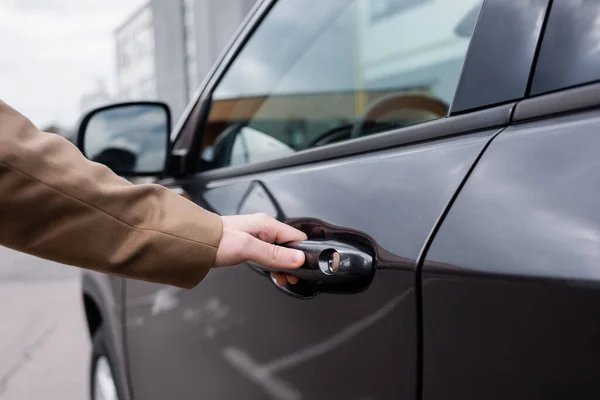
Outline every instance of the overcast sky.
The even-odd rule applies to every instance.
[[[0,0],[0,99],[17,109],[40,127],[55,121],[70,127],[77,121],[80,111],[79,102],[82,95],[94,89],[98,79],[104,80],[110,89],[114,91],[115,60],[114,29],[128,17],[130,13],[147,0]]]

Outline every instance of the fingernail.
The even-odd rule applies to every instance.
[[[300,263],[304,258],[304,253],[300,250],[292,250],[292,262],[296,263]]]

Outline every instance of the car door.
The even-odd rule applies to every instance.
[[[372,2],[361,0],[284,0],[263,2],[219,66],[208,76],[204,91],[190,110],[175,141],[173,158],[183,173],[162,184],[176,188],[196,203],[222,215],[265,213],[305,230],[311,239],[333,239],[343,243],[360,242],[375,259],[376,273],[359,288],[341,285],[319,294],[303,291],[303,282],[280,290],[264,273],[248,265],[213,270],[197,288],[186,291],[140,282],[126,282],[126,329],[129,373],[134,398],[289,399],[375,399],[418,398],[420,388],[420,315],[416,265],[432,229],[490,139],[507,123],[514,100],[524,95],[540,29],[532,23],[546,8],[532,6],[522,24],[512,27],[518,45],[498,45],[495,58],[515,64],[509,72],[501,65],[489,65],[485,71],[477,66],[490,62],[484,52],[497,39],[481,24],[474,30],[483,3],[477,0],[449,0]],[[488,77],[492,81],[484,92],[472,82]],[[482,14],[488,15],[498,2],[487,1]],[[504,13],[498,26],[505,27],[513,14]],[[461,78],[461,71],[477,71]]]
[[[552,5],[530,87],[530,98],[517,104],[511,125],[490,144],[449,211],[427,254],[422,270],[424,399],[454,398],[469,399],[594,399],[600,396],[598,361],[600,350],[598,316],[600,312],[600,215],[598,208],[600,193],[600,111],[600,75],[597,37],[600,1],[555,1]]]

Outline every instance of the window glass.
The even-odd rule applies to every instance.
[[[556,1],[552,3],[536,67],[531,90],[531,95],[539,95],[586,84],[600,81],[600,45],[598,40],[600,36],[600,1]]]
[[[396,13],[401,11],[409,7],[422,4],[427,2],[431,2],[433,0],[371,0],[370,5],[370,17],[372,21],[376,21],[392,16]]]
[[[392,0],[382,1],[360,0],[280,0],[273,7],[231,66],[213,93],[212,107],[202,141],[202,170],[261,161],[285,156],[297,151],[360,137],[445,117],[454,94],[475,24],[464,24],[481,7],[481,0]],[[382,10],[387,10],[386,18],[373,18]]]

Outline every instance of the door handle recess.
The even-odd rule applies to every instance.
[[[276,285],[287,294],[300,298],[311,298],[320,293],[348,294],[362,292],[368,287],[373,279],[375,271],[375,266],[373,254],[367,247],[357,243],[344,242],[333,240],[307,240],[307,241],[287,243],[282,246],[303,251],[305,255],[305,263],[299,268],[291,270],[281,270],[255,264],[251,266],[262,271],[281,272],[298,277],[300,281],[295,285],[288,284],[284,289]]]

